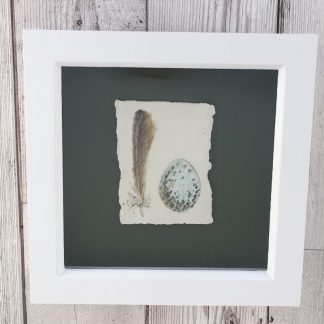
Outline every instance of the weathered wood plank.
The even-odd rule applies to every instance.
[[[197,323],[202,324],[209,324],[209,307],[202,307],[180,306],[149,306],[149,314],[148,323],[153,324],[193,324]]]
[[[112,0],[80,0],[70,1],[60,0],[56,1],[46,0],[14,0],[14,20],[15,24],[14,45],[16,53],[16,96],[19,113],[20,163],[20,170],[22,201],[26,211],[26,186],[25,163],[24,119],[23,90],[22,29],[66,29],[89,30],[146,30],[146,5],[145,0],[122,1]],[[144,323],[145,315],[145,306],[111,306],[81,305],[37,305],[29,303],[28,274],[28,264],[26,264],[27,302],[27,315],[29,323],[45,323],[49,324],[60,323]],[[26,259],[28,262],[27,249],[27,240],[25,240]],[[27,217],[24,211],[24,223],[27,227]]]
[[[305,252],[302,295],[301,306],[296,308],[290,307],[271,307],[269,312],[270,318],[270,323],[277,324],[287,324],[324,323],[324,251],[316,250],[306,250]]]
[[[155,0],[148,0],[148,31],[183,31],[216,32],[276,32],[277,24],[277,0],[265,1],[260,0],[254,1],[250,0],[238,1],[208,0],[167,0],[163,1]],[[150,309],[149,323],[196,323],[234,323],[247,324],[256,323],[267,323],[267,307],[208,307],[208,316],[206,316],[206,307],[164,307],[151,306]]]
[[[268,0],[270,1],[258,0],[226,1],[222,0],[166,0],[162,1],[158,0],[148,0],[148,31],[183,31],[206,32],[255,32],[259,33],[268,32],[276,32],[277,20],[277,0]]]
[[[23,299],[21,269],[21,247],[19,217],[19,199],[17,177],[16,143],[15,128],[14,85],[12,42],[11,13],[10,0],[4,0],[0,2],[0,323],[23,323]]]
[[[209,318],[209,324],[221,324],[219,323],[239,324],[245,323],[254,324],[267,324],[267,307],[210,307],[209,312],[210,313]]]
[[[311,158],[309,188],[309,193],[307,219],[305,248],[312,249],[324,249],[324,187],[324,94],[323,90],[324,86],[324,22],[323,18],[324,8],[324,1],[320,0],[301,0],[295,1],[291,0],[281,1],[279,20],[279,31],[283,33],[317,33],[319,36],[319,43],[316,80],[315,97],[312,138]]]
[[[112,324],[144,324],[144,310],[145,306],[112,306],[90,305],[62,305],[58,306],[48,305],[39,305],[28,310],[29,311],[28,318],[30,323],[35,324],[60,323],[95,324],[99,323]]]
[[[205,306],[201,307],[187,306],[149,306],[149,312],[148,323],[153,324],[221,324],[238,324],[238,323],[242,324],[246,323],[253,324],[266,324],[267,314],[267,307],[211,307]]]

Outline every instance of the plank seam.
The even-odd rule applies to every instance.
[[[148,23],[149,19],[148,8],[148,1],[150,0],[146,0],[145,3],[145,20],[146,18],[145,27],[145,31],[148,31]]]
[[[76,305],[73,305],[73,307],[75,318],[75,324],[78,324],[78,318],[76,309]]]
[[[283,32],[284,18],[284,9],[287,4],[285,1],[286,0],[278,0],[277,11],[277,33],[281,33]]]
[[[21,273],[22,295],[23,319],[24,323],[27,324],[27,310],[26,291],[25,268],[24,245],[23,222],[23,209],[21,187],[21,170],[20,151],[21,147],[20,134],[19,111],[18,102],[18,98],[17,57],[15,47],[15,37],[16,33],[15,22],[15,11],[14,0],[10,0],[10,13],[11,29],[12,51],[13,76],[14,94],[13,99],[14,107],[15,131],[15,135],[17,170],[16,178],[17,182],[18,205],[19,225],[20,250],[21,252]]]
[[[277,14],[276,29],[276,33],[280,33],[280,15],[281,9],[280,11],[281,5],[281,0],[278,0],[277,5]]]
[[[150,306],[148,305],[145,306],[145,311],[144,324],[149,324],[149,314]]]
[[[324,252],[324,249],[309,248],[305,248],[304,251],[311,251],[320,252]]]

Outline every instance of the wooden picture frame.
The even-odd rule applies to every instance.
[[[45,31],[24,31],[24,47],[27,160],[28,228],[31,302],[36,303],[112,304],[245,305],[298,306],[300,301],[308,183],[308,174],[310,150],[316,60],[317,36],[311,35],[157,33]],[[61,66],[192,68],[225,69],[278,69],[278,81],[273,164],[268,263],[267,270],[182,269],[70,269],[64,267],[63,228],[62,139],[61,92]]]

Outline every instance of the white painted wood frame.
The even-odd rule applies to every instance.
[[[229,305],[292,305],[297,306],[300,300],[308,184],[315,71],[317,36],[311,35],[156,33],[45,31],[24,31],[25,105],[26,128],[28,220],[30,285],[31,302],[38,303],[120,304]],[[162,67],[236,69],[279,69],[275,131],[269,241],[268,267],[267,271],[229,270],[210,269],[206,270],[118,269],[64,269],[63,233],[62,131],[61,122],[61,66]]]

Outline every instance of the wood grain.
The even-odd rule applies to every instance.
[[[253,324],[267,324],[267,307],[218,307],[210,307],[209,312],[209,324],[242,324],[246,323]]]
[[[153,324],[193,324],[197,323],[202,324],[237,324],[242,323],[257,324],[266,323],[267,315],[267,307],[210,307],[206,306],[200,307],[188,306],[149,306],[149,312],[148,323]]]
[[[153,324],[193,324],[197,323],[202,324],[209,324],[209,307],[201,307],[179,306],[149,306],[149,314],[148,323]]]
[[[206,32],[255,32],[259,33],[268,32],[276,32],[277,20],[277,0],[268,0],[270,1],[258,0],[226,1],[221,0],[148,0],[148,31],[183,31]]]
[[[276,32],[277,24],[277,1],[251,1],[247,0],[241,1],[191,0],[167,0],[163,1],[155,0],[148,0],[148,31],[179,31],[214,32]],[[214,323],[239,324],[267,323],[267,307],[231,307],[227,308],[221,307],[164,307],[150,307],[149,315],[149,323]]]
[[[17,180],[17,169],[16,148],[15,125],[14,88],[13,67],[12,37],[10,0],[4,0],[0,2],[0,323],[23,323],[24,308],[23,303],[21,255],[21,247],[19,217],[19,198]]]
[[[277,324],[317,324],[324,323],[324,251],[319,250],[315,251],[307,250],[309,251],[305,251],[304,268],[303,279],[303,286],[301,306],[296,308],[290,307],[271,307],[269,312],[270,318],[270,323]]]
[[[144,324],[144,310],[145,306],[117,306],[95,305],[62,305],[58,306],[50,305],[37,305],[37,307],[33,307],[29,309],[28,319],[28,323],[36,324],[53,323],[68,324],[72,323],[81,324],[102,324],[100,323],[109,324]]]
[[[16,99],[20,122],[18,132],[19,143],[20,179],[21,198],[25,212],[27,202],[26,190],[25,161],[25,151],[23,90],[22,29],[65,29],[88,30],[146,30],[146,22],[145,1],[141,0],[126,1],[106,0],[78,0],[70,1],[60,0],[56,1],[46,0],[15,0],[14,5],[14,24],[15,32],[14,36],[16,85]],[[48,324],[65,323],[144,323],[145,311],[145,306],[116,306],[76,305],[37,305],[29,303],[28,274],[28,263],[25,270],[27,289],[27,311],[28,323],[44,323]],[[28,261],[28,242],[26,237],[25,241],[26,259]],[[27,216],[24,211],[24,223],[27,227]],[[10,180],[11,186],[17,181]],[[11,139],[15,138],[13,133]],[[5,245],[8,249],[10,245]]]
[[[312,138],[311,158],[307,220],[306,233],[305,248],[310,249],[324,249],[324,159],[324,66],[324,21],[323,17],[324,9],[324,0],[308,0],[288,1],[282,1],[280,8],[279,31],[283,33],[317,33],[319,36],[319,43],[315,95],[315,99]]]

